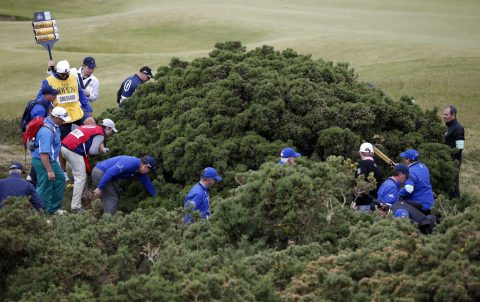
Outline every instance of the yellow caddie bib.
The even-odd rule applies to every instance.
[[[79,95],[77,78],[74,74],[70,74],[67,80],[61,80],[52,75],[46,78],[47,82],[55,89],[59,90],[59,93],[56,97],[54,101],[54,107],[58,106],[62,107],[66,109],[73,122],[78,120],[82,118],[84,114],[79,99]]]

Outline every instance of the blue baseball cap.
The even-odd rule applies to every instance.
[[[223,181],[222,180],[223,178],[219,176],[217,172],[214,168],[210,167],[206,167],[202,172],[201,177],[204,178],[212,178],[217,182]]]
[[[394,167],[394,171],[393,175],[398,175],[400,173],[407,175],[409,174],[409,167],[407,165],[400,163]]]
[[[84,65],[88,66],[91,70],[92,69],[96,67],[95,59],[94,58],[89,56],[90,57],[85,57],[83,61],[83,65]]]
[[[413,149],[409,149],[399,155],[401,156],[399,157],[405,158],[411,160],[418,160],[419,156],[420,156],[419,152]]]
[[[22,164],[18,162],[12,162],[10,165],[9,169],[12,170],[19,170],[24,171],[24,168]]]
[[[408,210],[404,209],[397,209],[394,213],[394,217],[399,218],[409,218],[410,216]]]
[[[157,167],[157,163],[156,159],[152,156],[150,155],[148,155],[142,158],[142,163],[143,163],[148,166],[151,170],[155,170]]]
[[[49,95],[47,94],[53,95],[57,95],[59,94],[59,90],[54,89],[52,86],[49,85],[45,87],[42,90],[42,95]]]
[[[296,152],[293,148],[289,147],[285,148],[281,151],[281,158],[288,158],[292,157],[297,158],[301,156],[301,154]]]

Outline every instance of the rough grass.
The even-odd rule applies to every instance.
[[[449,102],[458,106],[460,120],[467,129],[467,147],[461,183],[469,190],[477,190],[480,153],[480,128],[477,122],[480,110],[476,103],[480,96],[480,30],[480,2],[473,0],[427,0],[423,1],[365,0],[336,1],[332,0],[266,1],[241,0],[166,1],[142,0],[133,2],[124,0],[105,1],[87,0],[81,2],[54,0],[28,0],[22,1],[2,0],[0,15],[16,20],[31,18],[34,11],[49,10],[58,21],[61,38],[53,50],[54,60],[67,59],[77,68],[86,54],[96,56],[98,67],[96,74],[101,83],[100,98],[93,106],[95,114],[115,105],[115,94],[122,80],[144,65],[150,65],[154,70],[174,56],[187,60],[206,55],[216,41],[239,40],[250,48],[267,43],[279,49],[289,48],[329,60],[350,62],[364,81],[372,82],[395,98],[411,94],[423,108],[442,107]],[[2,92],[0,118],[20,117],[26,101],[35,96],[45,75],[45,68],[48,58],[46,50],[35,44],[29,21],[0,21],[0,88]]]

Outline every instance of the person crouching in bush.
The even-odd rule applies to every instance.
[[[215,182],[219,182],[222,181],[222,177],[220,177],[215,169],[211,167],[206,167],[202,172],[200,181],[194,185],[187,195],[184,200],[184,206],[187,210],[200,211],[202,215],[201,219],[208,219],[210,212],[210,203],[209,188],[215,184]],[[190,215],[185,216],[185,223],[192,222]]]
[[[129,179],[138,178],[150,195],[154,196],[158,195],[147,174],[151,171],[155,171],[157,163],[154,157],[150,156],[146,156],[141,159],[136,157],[124,155],[121,155],[99,162],[92,171],[92,176],[93,182],[97,187],[94,192],[95,196],[101,197],[103,203],[104,213],[108,213],[114,215],[117,211],[120,195],[118,186],[114,181],[118,179]]]

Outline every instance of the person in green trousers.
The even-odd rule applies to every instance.
[[[32,152],[32,165],[37,173],[37,185],[36,189],[43,200],[44,211],[49,214],[62,214],[65,212],[60,209],[64,197],[65,183],[65,177],[58,161],[58,157],[61,145],[59,125],[71,120],[65,108],[59,107],[55,107],[44,121],[37,133],[34,142],[34,149]]]

